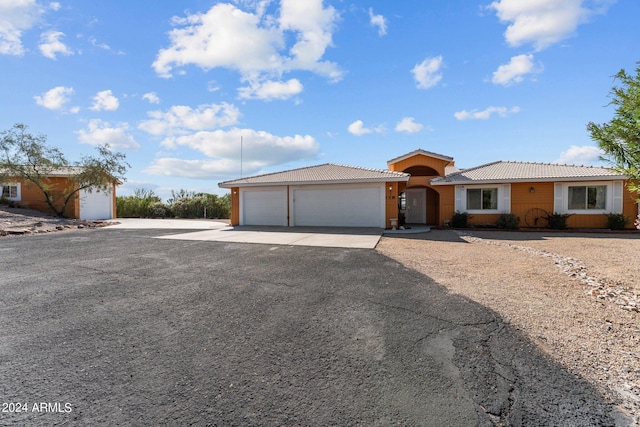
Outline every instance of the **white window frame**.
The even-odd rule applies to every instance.
[[[580,215],[591,214],[622,213],[623,185],[622,181],[611,181],[607,182],[599,181],[584,181],[582,182],[570,182],[556,183],[554,187],[555,198],[554,211],[559,213]],[[605,209],[569,209],[569,187],[596,187],[599,186],[606,186]]]
[[[510,197],[511,189],[511,184],[482,184],[480,185],[460,185],[456,186],[455,210],[472,214],[487,214],[510,213],[511,205]],[[477,190],[480,189],[497,189],[497,209],[468,209],[467,204],[467,190]]]
[[[17,193],[16,197],[4,197],[8,200],[13,201],[21,201],[21,187],[20,183],[16,182],[8,182],[4,183],[1,183],[0,196],[1,198],[3,194],[5,185],[6,186],[15,187],[17,188],[16,194]]]

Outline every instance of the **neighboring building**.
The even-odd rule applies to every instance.
[[[355,226],[389,228],[394,220],[404,214],[405,223],[445,225],[456,211],[471,213],[470,224],[495,223],[501,213],[511,213],[521,217],[521,227],[536,227],[541,212],[573,214],[568,218],[567,225],[572,228],[606,228],[606,213],[620,213],[633,220],[638,214],[638,203],[627,187],[628,179],[611,168],[518,162],[496,162],[468,169],[460,170],[455,167],[454,158],[422,150],[416,150],[388,161],[388,170],[375,170],[329,164],[223,182],[218,186],[232,190],[232,225],[329,226]]]
[[[94,191],[90,192],[83,190],[67,204],[64,216],[87,220],[100,220],[116,218],[116,186],[120,183],[114,180],[108,191]],[[15,178],[7,178],[2,184],[2,197],[17,204],[23,208],[38,210],[47,213],[54,214],[48,205],[41,190],[32,183]],[[47,184],[52,186],[53,191],[58,197],[54,200],[60,200],[62,192],[70,188],[74,188],[75,182],[70,178],[72,171],[61,171],[57,173],[48,174]]]

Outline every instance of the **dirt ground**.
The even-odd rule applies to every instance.
[[[498,312],[504,319],[520,330],[556,361],[596,386],[635,419],[635,426],[640,424],[640,314],[637,309],[640,290],[640,234],[609,234],[475,231],[466,233],[449,230],[434,230],[429,233],[396,237],[383,237],[377,247],[378,251],[432,278],[452,291],[465,296]]]
[[[87,221],[68,218],[60,218],[30,209],[12,208],[0,205],[0,236],[39,234],[82,228],[94,228],[109,225],[103,221]]]

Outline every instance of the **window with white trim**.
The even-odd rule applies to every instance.
[[[16,201],[20,201],[20,185],[17,183],[2,183],[2,191],[1,198]]]
[[[622,181],[602,182],[566,182],[568,183],[556,182],[554,185],[554,211],[559,213],[576,214],[619,213],[623,213],[623,198],[624,190]]]
[[[511,208],[511,199],[510,201],[511,188],[510,184],[481,184],[477,185],[456,185],[455,190],[455,210],[462,212],[467,212],[473,214],[484,214],[509,213]]]
[[[607,185],[595,185],[593,186],[568,186],[568,210],[606,210],[607,190]]]
[[[467,210],[498,210],[498,188],[476,188],[474,189],[467,189],[466,193],[467,199]]]

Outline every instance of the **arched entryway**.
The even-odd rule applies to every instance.
[[[439,216],[440,198],[439,193],[432,188],[430,184],[430,180],[439,176],[438,172],[431,167],[420,165],[407,168],[403,172],[411,174],[411,176],[400,198],[400,210],[401,216],[406,224],[439,224]]]
[[[413,187],[407,187],[400,196],[400,204],[399,208],[405,223],[410,224],[439,224],[439,209],[440,201],[439,195],[433,188],[422,186],[415,186]]]

